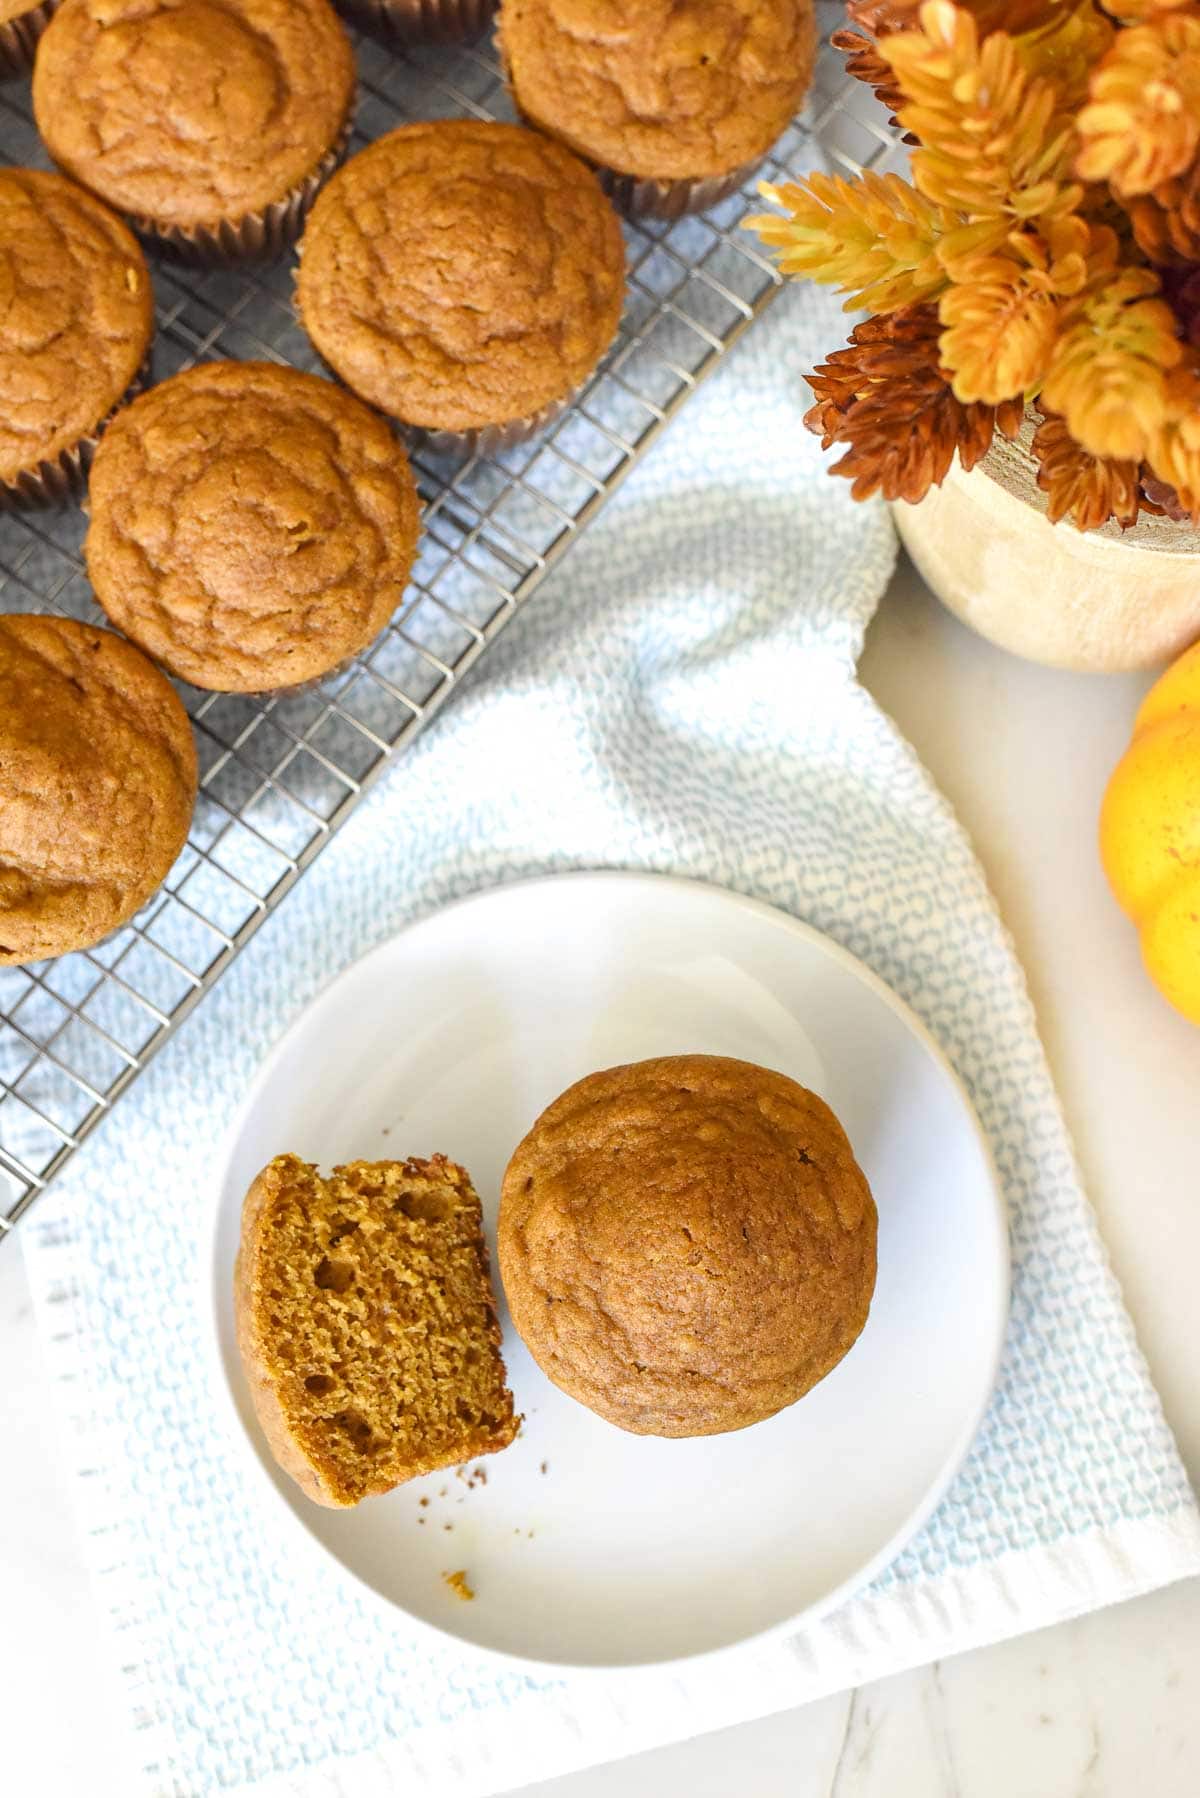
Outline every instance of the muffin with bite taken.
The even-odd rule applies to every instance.
[[[479,1198],[465,1170],[443,1156],[342,1164],[327,1175],[295,1155],[280,1154],[261,1171],[246,1194],[234,1280],[237,1341],[257,1418],[275,1460],[311,1500],[328,1508],[347,1507],[425,1474],[505,1449],[521,1427],[507,1382]]]

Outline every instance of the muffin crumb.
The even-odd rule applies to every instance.
[[[475,1600],[475,1592],[469,1583],[465,1570],[460,1569],[452,1572],[444,1572],[442,1578],[459,1599],[466,1601]]]

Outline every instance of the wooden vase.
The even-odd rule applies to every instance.
[[[897,530],[913,562],[934,593],[953,612],[987,639],[1025,658],[1057,667],[1093,671],[1120,671],[1154,667],[1170,659],[1200,637],[1200,531],[1160,518],[1144,518],[1126,532],[1112,523],[1095,532],[1080,532],[1069,522],[1049,524],[1030,447],[1034,424],[1028,419],[1015,443],[998,437],[982,462],[968,474],[955,462],[943,485],[914,507],[900,503],[892,507]]]

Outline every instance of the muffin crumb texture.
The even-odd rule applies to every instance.
[[[144,257],[129,230],[91,197],[58,175],[20,168],[0,168],[0,483],[10,483],[89,437],[122,398],[138,372],[153,332],[153,292]]]
[[[444,1573],[443,1578],[445,1582],[458,1598],[464,1601],[472,1601],[475,1597],[475,1593],[469,1582],[465,1569]]]
[[[464,1170],[445,1159],[349,1163],[325,1178],[295,1155],[282,1155],[264,1169],[247,1195],[235,1283],[238,1339],[259,1418],[276,1459],[315,1501],[343,1507],[413,1478],[507,1446],[518,1428],[500,1352],[500,1333],[488,1272],[479,1201]]]
[[[429,429],[462,432],[523,420],[572,392],[593,368],[616,334],[624,301],[625,254],[618,218],[592,173],[564,148],[520,127],[455,120],[400,127],[352,158],[319,195],[305,233],[296,289],[303,324],[326,361],[360,395],[404,422]]]
[[[520,109],[530,122],[560,138],[588,159],[616,172],[649,179],[684,180],[729,174],[763,156],[797,111],[810,82],[815,52],[813,0],[503,0],[498,37]]]
[[[164,880],[186,840],[197,788],[196,756],[189,720],[168,680],[134,648],[109,632],[61,618],[19,615],[0,618],[0,965],[36,961],[95,943],[133,915]]]
[[[160,226],[211,227],[259,212],[297,189],[337,141],[354,95],[355,71],[349,39],[327,0],[63,0],[41,40],[34,72],[33,99],[38,129],[57,164],[120,210]]]
[[[597,1073],[568,1090],[540,1117],[508,1165],[503,1187],[499,1231],[500,1271],[515,1326],[544,1372],[555,1384],[609,1421],[635,1433],[685,1437],[733,1430],[760,1421],[800,1398],[843,1358],[866,1324],[876,1272],[876,1210],[870,1191],[837,1118],[820,1099],[784,1076],[741,1061],[699,1055],[658,1059]]]
[[[226,362],[201,365],[157,386],[117,416],[101,444],[92,469],[86,561],[98,599],[113,622],[174,673],[200,687],[228,691],[261,691],[292,686],[323,675],[372,642],[399,604],[416,549],[419,505],[407,458],[384,420],[327,380],[265,363]]]

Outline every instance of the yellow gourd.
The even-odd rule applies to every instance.
[[[1136,717],[1131,744],[1112,775],[1101,810],[1100,845],[1104,868],[1117,901],[1139,928],[1143,958],[1152,981],[1184,1016],[1200,1026],[1200,647],[1199,643],[1177,660],[1150,691]]]

